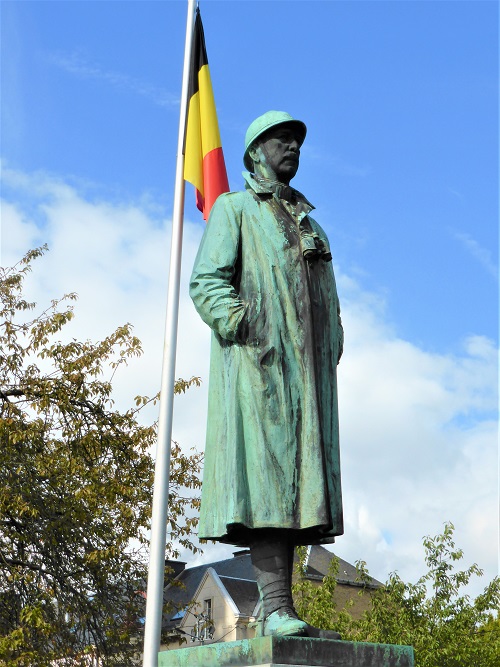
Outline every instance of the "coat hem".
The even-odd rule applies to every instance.
[[[330,544],[335,542],[335,537],[343,535],[343,528],[334,533],[333,526],[323,526],[319,525],[300,529],[288,529],[281,526],[260,526],[249,527],[243,524],[234,523],[226,525],[226,533],[222,535],[205,535],[199,534],[199,539],[210,541],[215,541],[241,547],[249,547],[253,540],[252,535],[255,530],[264,529],[277,530],[286,532],[289,543],[295,546],[301,546],[321,544]]]

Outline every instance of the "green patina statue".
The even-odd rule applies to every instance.
[[[297,617],[290,594],[294,546],[332,542],[343,530],[339,451],[336,367],[342,353],[343,332],[328,240],[323,230],[309,214],[313,207],[302,194],[288,185],[298,170],[300,149],[306,134],[306,125],[283,112],[271,111],[256,119],[247,130],[244,156],[246,191],[222,194],[213,207],[195,263],[189,292],[201,317],[213,329],[206,447],[199,537],[249,547],[261,597],[262,632],[266,635],[313,635],[313,629]]]

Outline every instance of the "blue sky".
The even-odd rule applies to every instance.
[[[333,236],[338,262],[356,272],[365,283],[388,291],[388,303],[399,331],[432,350],[445,350],[476,329],[496,338],[498,170],[497,83],[498,3],[478,2],[202,2],[201,8],[231,187],[240,188],[241,148],[246,125],[267,108],[285,108],[308,124],[310,130],[296,184],[317,205],[317,217]],[[3,44],[3,107],[2,155],[9,163],[26,170],[43,169],[85,180],[117,196],[136,197],[148,190],[167,210],[171,210],[184,34],[184,2],[3,2],[2,6]]]
[[[446,519],[454,521],[465,549],[491,574],[498,570],[497,417],[498,279],[498,3],[493,1],[232,1],[204,0],[200,4],[231,189],[240,189],[244,133],[250,121],[268,109],[284,109],[307,124],[308,132],[295,185],[316,205],[315,217],[330,235],[346,327],[346,354],[340,370],[344,474],[348,530],[336,549],[346,559],[364,558],[382,580],[392,568],[410,576],[417,568],[418,547],[424,534],[438,532]],[[15,2],[2,0],[2,263],[11,263],[32,245],[47,241],[52,251],[42,261],[30,288],[39,300],[77,290],[83,317],[75,330],[82,338],[104,335],[123,321],[131,321],[146,344],[145,366],[123,382],[122,392],[154,393],[158,384],[170,220],[172,205],[186,10],[184,1]],[[184,301],[178,375],[200,374],[207,379],[208,334]],[[188,445],[202,445],[206,388],[177,404],[177,439]],[[188,274],[204,226],[188,184],[186,196],[186,245],[184,274]],[[389,474],[391,487],[376,481]],[[191,424],[193,414],[200,414],[198,427]]]

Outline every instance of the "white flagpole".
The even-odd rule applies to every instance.
[[[179,301],[185,182],[183,174],[184,168],[183,146],[185,131],[188,88],[195,7],[195,0],[188,0],[186,34],[181,99],[174,199],[173,219],[164,345],[157,448],[155,470],[147,593],[144,644],[143,667],[157,667],[161,635],[162,618],[167,516],[172,424]]]

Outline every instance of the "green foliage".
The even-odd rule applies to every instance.
[[[371,607],[358,621],[349,616],[348,607],[338,611],[334,600],[336,571],[334,565],[318,589],[310,582],[300,579],[294,590],[299,614],[318,627],[339,631],[345,640],[407,645],[415,647],[415,667],[498,667],[500,652],[500,623],[498,616],[500,605],[500,577],[494,578],[480,595],[473,600],[462,591],[474,576],[481,576],[482,572],[476,564],[459,571],[456,566],[463,557],[463,552],[455,546],[453,539],[454,524],[446,523],[442,534],[423,539],[427,572],[414,584],[404,582],[397,573],[393,573],[384,587],[373,590]],[[369,575],[363,563],[357,563],[362,581]]]
[[[338,560],[335,556],[330,564],[328,573],[323,580],[321,586],[317,586],[311,581],[306,578],[306,567],[307,547],[297,547],[298,562],[295,567],[296,579],[292,586],[292,592],[296,610],[299,616],[314,626],[329,630],[336,626],[338,621],[337,607],[334,595],[337,584],[336,576],[338,572]]]
[[[455,546],[453,539],[454,524],[446,523],[442,534],[424,539],[425,559],[428,570],[415,584],[405,584],[397,574],[392,574],[385,588],[374,595],[372,608],[358,628],[359,635],[366,641],[377,641],[412,645],[415,649],[416,667],[497,667],[500,653],[500,642],[498,632],[485,632],[485,624],[491,621],[491,612],[498,612],[500,604],[500,578],[495,578],[478,597],[473,600],[461,590],[475,576],[481,576],[482,572],[476,563],[464,570],[457,570],[456,565],[463,557],[463,551]]]
[[[341,609],[337,609],[337,602],[335,594],[337,587],[337,577],[339,566],[339,559],[335,555],[330,562],[327,575],[323,579],[320,586],[306,577],[306,567],[307,547],[297,547],[298,561],[295,567],[295,580],[292,586],[293,598],[298,615],[313,626],[325,630],[335,630],[345,636],[353,620],[348,611],[353,603],[349,603]]]
[[[46,248],[31,251],[19,264],[0,273],[0,664],[15,667],[43,667],[56,658],[80,656],[83,665],[85,654],[92,652],[107,665],[130,665],[138,616],[143,615],[146,531],[149,526],[154,464],[149,454],[156,438],[156,425],[140,425],[140,410],[158,398],[137,397],[134,407],[122,412],[113,408],[112,379],[118,368],[141,354],[141,345],[127,323],[100,342],[62,342],[56,337],[73,316],[74,293],[54,302],[42,313],[30,316],[36,306],[22,297],[23,281],[33,262]],[[194,550],[189,538],[197,519],[191,517],[199,503],[187,490],[199,489],[200,454],[184,455],[178,444],[173,442],[169,516],[169,537]],[[198,378],[176,383],[178,393],[199,382]]]
[[[307,548],[298,546],[297,550],[299,558],[295,570],[296,577],[292,589],[295,607],[299,616],[315,627],[327,630],[334,630],[340,633],[343,638],[349,638],[355,621],[351,613],[353,608],[353,598],[348,599],[339,609],[336,595],[337,587],[337,578],[339,567],[339,559],[334,556],[330,563],[328,572],[319,585],[306,577],[306,562]],[[357,580],[359,587],[357,595],[361,596],[367,595],[366,586],[371,580],[364,562],[360,561],[356,564],[357,568]]]

